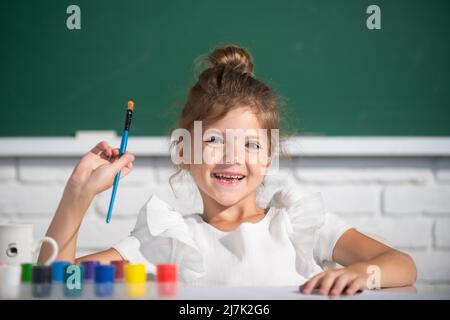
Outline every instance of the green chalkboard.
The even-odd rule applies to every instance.
[[[169,133],[190,86],[194,83],[194,59],[222,43],[234,43],[250,49],[255,58],[255,74],[275,89],[286,101],[284,123],[301,135],[358,136],[450,136],[450,102],[450,1],[386,0],[369,1],[361,0],[286,0],[282,1],[242,0],[213,1],[209,0],[186,1],[182,0],[160,1],[138,0],[39,0],[1,0],[0,7],[1,58],[0,63],[0,136],[72,136],[79,130],[121,130],[127,101],[132,98],[136,104],[131,135],[163,136]],[[67,7],[75,3],[81,10],[81,30],[69,30],[66,25]],[[381,8],[381,30],[368,30],[366,8],[373,3]]]

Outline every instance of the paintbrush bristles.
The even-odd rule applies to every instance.
[[[133,111],[134,107],[134,102],[130,100],[129,102],[128,100],[128,109]]]

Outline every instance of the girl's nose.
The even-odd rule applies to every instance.
[[[239,142],[239,138],[238,141],[232,142],[228,142],[225,144],[224,161],[225,164],[244,163],[245,161],[245,145],[240,143]]]

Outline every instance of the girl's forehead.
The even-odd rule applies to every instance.
[[[249,108],[236,108],[231,110],[222,118],[208,125],[205,129],[217,129],[223,131],[226,129],[262,129],[260,121],[257,115],[254,111]]]

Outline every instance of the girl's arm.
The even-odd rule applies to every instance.
[[[327,295],[339,295],[343,293],[351,295],[361,290],[369,289],[369,282],[380,283],[380,287],[399,287],[412,285],[416,281],[417,273],[415,264],[411,257],[405,253],[399,251],[385,245],[359,232],[354,229],[350,229],[342,235],[337,242],[333,252],[333,260],[346,268],[328,270],[318,274],[312,278],[300,287],[301,292],[308,294],[314,289],[319,289],[320,294]]]
[[[107,142],[102,141],[85,155],[81,159],[72,173],[66,185],[60,202],[46,235],[53,238],[58,244],[59,250],[57,260],[74,262],[75,260],[77,238],[79,229],[84,216],[96,194],[104,191],[111,187],[117,172],[121,170],[121,179],[127,175],[132,169],[132,161],[134,161],[134,156],[127,152],[118,159],[119,149],[112,149]],[[77,260],[78,261],[89,259],[90,260],[94,259],[106,262],[113,260],[122,259],[119,253],[113,249],[109,249]],[[38,262],[43,263],[49,256],[51,252],[51,247],[44,243],[41,248]]]
[[[113,248],[111,248],[106,250],[92,254],[81,257],[75,260],[76,264],[85,261],[98,261],[103,264],[107,264],[111,262],[111,261],[120,260],[124,260],[122,256]]]

